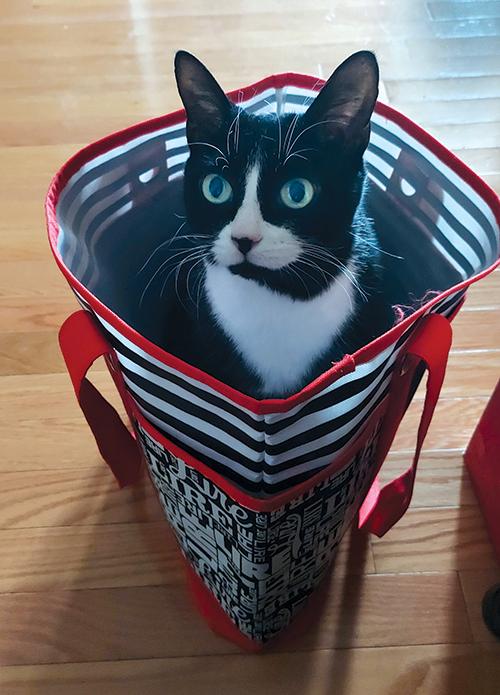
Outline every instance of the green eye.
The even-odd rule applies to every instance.
[[[289,208],[298,209],[307,206],[312,200],[314,193],[313,185],[307,179],[301,178],[296,178],[285,183],[281,189],[280,194],[282,202]]]
[[[203,194],[208,201],[215,204],[221,204],[230,200],[232,196],[232,188],[229,182],[221,176],[217,174],[209,174],[203,179],[202,186],[202,190]]]

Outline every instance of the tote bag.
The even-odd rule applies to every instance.
[[[57,172],[45,201],[49,240],[56,261],[82,308],[67,319],[60,331],[60,344],[77,397],[101,453],[121,485],[134,484],[145,465],[187,563],[189,581],[199,608],[213,629],[247,649],[259,649],[288,625],[327,572],[342,536],[353,521],[380,537],[403,515],[410,502],[420,450],[439,395],[451,341],[450,322],[462,304],[468,286],[486,276],[499,262],[499,202],[493,191],[436,140],[394,109],[378,102],[372,120],[371,139],[365,158],[369,178],[368,211],[375,220],[391,282],[391,291],[398,320],[390,331],[343,359],[297,394],[283,400],[257,400],[239,392],[160,348],[155,330],[159,315],[138,306],[140,267],[155,254],[161,241],[174,235],[183,219],[182,182],[188,151],[183,110],[156,118],[111,135],[81,150]],[[323,82],[301,74],[275,75],[228,95],[251,113],[304,112]],[[427,374],[426,393],[413,461],[406,472],[380,490],[376,477],[424,370]],[[130,421],[129,429],[85,376],[91,364],[104,355]]]

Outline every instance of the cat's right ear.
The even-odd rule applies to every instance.
[[[187,114],[187,134],[188,142],[204,141],[212,135],[218,133],[231,115],[232,105],[215,79],[205,66],[193,55],[185,51],[178,51],[175,56],[175,75],[179,93]]]

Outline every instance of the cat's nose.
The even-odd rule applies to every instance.
[[[241,253],[246,254],[261,240],[259,239],[255,240],[247,237],[232,237],[232,241],[237,247]]]

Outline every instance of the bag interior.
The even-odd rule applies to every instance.
[[[162,263],[161,245],[175,235],[184,222],[183,170],[188,154],[184,122],[136,137],[88,161],[71,177],[61,193],[57,207],[57,218],[59,226],[58,251],[66,267],[91,293],[129,325],[154,343],[159,344],[168,324],[168,298],[161,296],[162,276],[159,272],[141,304],[140,299],[146,285]],[[449,166],[442,161],[412,134],[390,119],[375,112],[372,121],[371,141],[364,159],[370,181],[367,197],[367,213],[373,218],[383,252],[390,299],[400,317],[408,315],[434,294],[450,288],[489,267],[498,258],[499,234],[494,214],[484,199]],[[267,89],[241,104],[253,113],[304,111],[314,97],[314,91],[291,85],[277,89]]]

